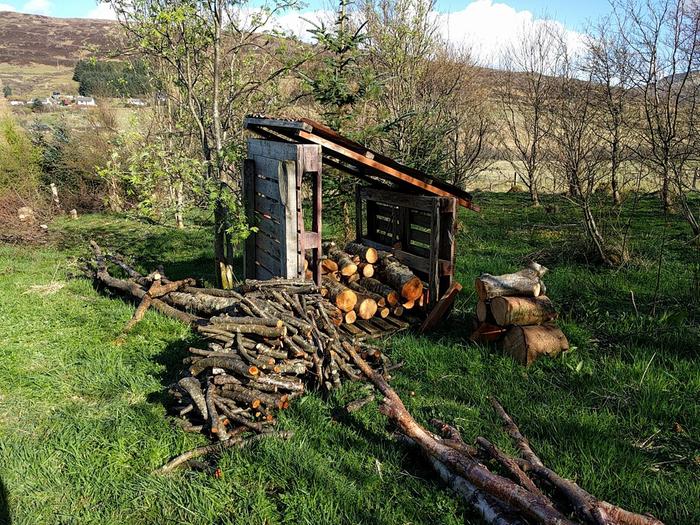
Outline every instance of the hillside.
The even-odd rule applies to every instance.
[[[102,20],[80,19],[65,19],[11,12],[0,12],[0,64],[21,65],[38,64],[54,66],[73,66],[81,57],[107,52],[114,47],[112,39],[115,33],[116,26],[115,22]]]

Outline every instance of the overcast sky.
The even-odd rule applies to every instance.
[[[588,21],[609,12],[609,0],[438,0],[436,16],[443,33],[449,40],[457,44],[465,44],[471,47],[476,55],[485,63],[491,62],[505,43],[528,21],[545,18],[560,22],[570,33],[570,39],[575,40]],[[99,4],[92,0],[0,0],[0,11],[7,10],[60,17],[113,18],[113,14],[106,4]],[[307,25],[301,18],[314,19],[325,16],[334,6],[326,0],[307,0],[307,7],[299,12],[291,12],[284,15],[277,21],[280,27],[291,31],[302,38],[308,38]]]

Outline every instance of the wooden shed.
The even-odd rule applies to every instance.
[[[471,195],[464,190],[397,162],[342,136],[326,126],[309,119],[290,120],[261,117],[247,117],[244,126],[261,138],[249,138],[244,180],[244,189],[249,220],[258,226],[258,233],[250,237],[246,246],[246,278],[295,277],[304,276],[304,253],[311,249],[313,256],[311,267],[316,281],[320,283],[319,259],[321,254],[322,190],[321,174],[323,165],[334,167],[357,177],[363,183],[356,185],[356,233],[358,242],[390,252],[426,283],[425,309],[439,314],[450,307],[454,294],[462,287],[454,281],[456,215],[458,206],[473,208]],[[301,203],[302,180],[310,180],[312,189],[312,223],[310,231],[306,231]]]

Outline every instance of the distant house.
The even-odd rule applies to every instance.
[[[82,106],[96,106],[96,103],[93,97],[89,97],[79,96],[76,99],[76,101],[77,105]]]
[[[142,107],[143,107],[147,105],[146,101],[143,100],[138,98],[129,98],[127,101],[127,105],[131,106]]]
[[[26,104],[25,101],[19,100],[12,100],[9,102],[11,106],[22,106]]]
[[[61,93],[58,91],[53,91],[51,97],[53,99],[57,101],[59,101],[61,98]]]

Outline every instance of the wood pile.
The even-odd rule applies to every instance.
[[[342,323],[352,324],[359,320],[368,320],[374,318],[401,317],[423,304],[423,282],[408,267],[401,263],[391,254],[357,243],[349,243],[343,251],[333,242],[324,242],[322,246],[323,250],[323,257],[321,261],[322,281],[321,293],[342,311]],[[307,270],[306,278],[311,280],[311,272]]]
[[[557,317],[557,312],[551,300],[545,295],[546,289],[542,277],[549,269],[532,261],[526,268],[515,273],[496,276],[483,274],[475,280],[475,286],[479,301],[476,308],[478,323],[478,327],[471,336],[472,340],[483,342],[496,342],[503,348],[504,352],[520,363],[527,366],[543,355],[553,356],[569,348],[568,340],[561,330],[553,323]]]
[[[144,276],[137,272],[119,256],[105,256],[97,243],[92,243],[94,258],[89,264],[89,272],[99,285],[137,300],[140,304],[124,331],[131,330],[151,305],[163,313],[187,323],[208,341],[205,347],[192,347],[184,361],[183,377],[168,389],[184,430],[205,434],[222,443],[219,448],[203,447],[193,456],[191,451],[164,466],[162,471],[168,471],[203,454],[208,454],[229,446],[242,446],[249,441],[249,434],[287,436],[273,431],[276,411],[288,408],[290,403],[309,389],[327,391],[339,387],[344,380],[360,381],[362,374],[347,352],[359,352],[385,374],[392,369],[387,359],[378,349],[355,342],[337,330],[345,313],[322,296],[317,286],[305,280],[272,279],[265,281],[248,280],[230,291],[196,287],[193,279],[170,281],[160,271]],[[123,269],[129,277],[122,279],[112,276],[107,267],[108,260]]]
[[[564,478],[546,466],[532,448],[528,440],[496,399],[491,398],[491,403],[520,454],[520,457],[512,457],[483,437],[477,437],[474,445],[465,442],[457,428],[437,419],[430,420],[436,434],[420,425],[407,410],[401,399],[384,378],[374,370],[357,353],[350,351],[349,355],[384,397],[379,409],[398,429],[397,438],[420,451],[443,481],[480,514],[485,523],[497,525],[525,525],[530,524],[563,525],[585,524],[594,525],[663,525],[661,521],[649,515],[637,514],[597,498],[572,481]]]
[[[490,524],[498,525],[571,525],[577,523],[597,525],[664,525],[651,516],[636,514],[597,498],[545,466],[497,400],[491,401],[523,457],[510,457],[483,437],[476,438],[476,446],[465,443],[457,429],[436,419],[431,421],[439,433],[432,433],[417,423],[388,382],[388,373],[401,365],[392,365],[378,349],[346,339],[336,327],[343,322],[342,311],[323,297],[316,285],[303,280],[246,281],[232,290],[200,288],[192,279],[170,281],[161,270],[143,276],[118,256],[105,256],[99,246],[91,242],[95,258],[87,262],[87,270],[98,286],[138,301],[138,307],[124,330],[130,330],[151,306],[186,323],[208,340],[205,348],[190,348],[181,378],[169,388],[184,430],[204,433],[214,442],[188,451],[168,462],[157,471],[164,474],[182,466],[209,471],[219,477],[221,471],[196,458],[220,453],[227,448],[240,448],[269,437],[290,438],[292,433],[274,430],[275,414],[311,388],[324,391],[339,387],[342,381],[368,379],[384,397],[379,409],[395,424],[403,441],[421,451],[440,477]],[[373,401],[375,396],[367,396],[351,402],[346,408],[348,415]],[[125,271],[128,278],[118,278],[108,272],[107,260]]]

